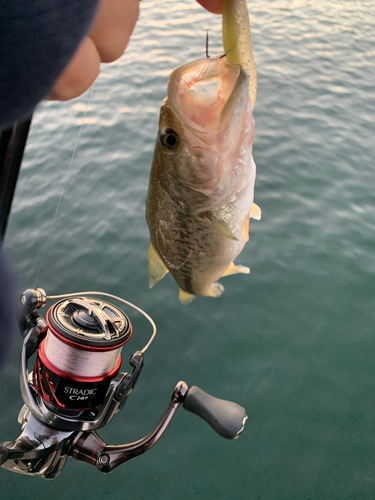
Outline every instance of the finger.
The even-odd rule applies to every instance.
[[[139,0],[102,0],[99,7],[90,35],[96,45],[101,58],[102,62],[111,62],[119,58],[125,50],[139,15]]]
[[[93,83],[99,74],[100,68],[100,56],[93,41],[87,36],[81,43],[70,62],[56,82],[54,88],[47,98],[50,100],[60,100],[64,101],[77,97],[86,91]]]
[[[199,4],[203,6],[204,8],[210,12],[217,14],[221,14],[222,12],[224,0],[197,0]]]

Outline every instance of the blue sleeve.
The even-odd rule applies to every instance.
[[[16,329],[14,287],[12,276],[8,261],[4,257],[3,253],[0,248],[0,366],[1,366],[6,357],[13,335]]]
[[[10,127],[14,121],[24,118],[31,114],[35,107],[49,92],[57,78],[69,61],[78,45],[89,29],[94,16],[98,0],[0,0],[0,130]]]
[[[88,31],[94,16],[98,0],[0,0],[0,132],[9,127],[16,121],[30,116],[35,107],[49,92],[57,78],[69,61],[80,42]],[[2,254],[0,240],[0,367],[4,360],[12,337],[15,330],[13,286],[14,278],[9,268],[9,264]]]

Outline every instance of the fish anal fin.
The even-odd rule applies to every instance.
[[[254,203],[253,202],[250,213],[250,217],[255,219],[256,220],[260,220],[261,218],[261,210],[259,206]]]
[[[184,305],[186,305],[192,302],[196,297],[195,295],[191,294],[180,289],[179,294],[179,301]]]
[[[153,245],[150,240],[149,246],[148,257],[148,284],[150,289],[154,287],[168,272],[167,268],[159,256]]]
[[[240,273],[243,274],[248,274],[250,273],[250,269],[248,267],[240,265],[235,265],[234,262],[231,262],[224,274],[221,276],[223,277],[232,275]]]
[[[214,227],[219,233],[228,238],[238,241],[238,238],[235,236],[233,234],[222,219],[219,218],[212,214],[211,216],[211,220]]]
[[[224,291],[224,287],[221,283],[217,282],[213,282],[210,287],[208,296],[216,298],[221,296],[222,295]]]

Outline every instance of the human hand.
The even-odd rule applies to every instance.
[[[47,98],[51,100],[60,100],[65,101],[77,97],[87,90],[95,81],[100,71],[100,62],[113,62],[121,56],[126,48],[139,15],[139,0],[101,0],[90,32],[83,40],[77,49],[73,57],[56,82],[53,89]],[[197,0],[199,4],[212,13],[221,14],[224,0]]]

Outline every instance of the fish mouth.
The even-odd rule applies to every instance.
[[[195,137],[192,145],[198,147],[206,145],[212,145],[216,137],[230,122],[235,109],[238,104],[241,92],[248,92],[248,79],[246,71],[239,65],[228,63],[225,57],[219,57],[198,60],[178,68],[171,75],[168,88],[168,98],[170,106],[182,123],[185,129],[191,132]]]

